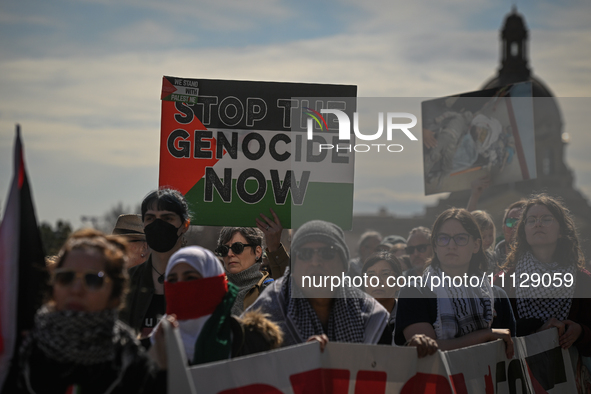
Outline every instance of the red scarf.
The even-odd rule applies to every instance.
[[[164,286],[167,307],[166,314],[176,314],[178,320],[189,320],[212,314],[221,302],[228,290],[228,284],[225,274],[221,275],[202,279],[172,283],[165,281]]]

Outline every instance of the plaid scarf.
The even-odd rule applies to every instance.
[[[553,317],[561,321],[567,319],[572,303],[572,298],[574,294],[576,282],[573,282],[573,286],[569,287],[564,286],[558,287],[553,286],[545,287],[542,282],[539,286],[533,287],[531,282],[529,287],[516,286],[517,307],[517,311],[519,318],[537,318],[546,321]],[[519,282],[522,274],[527,274],[529,279],[533,273],[537,273],[541,280],[545,274],[549,274],[552,279],[554,278],[554,273],[560,273],[563,279],[566,273],[570,273],[575,281],[576,279],[576,267],[573,265],[566,267],[561,266],[556,262],[545,264],[539,261],[528,251],[524,256],[519,259],[516,268],[516,277]]]
[[[46,305],[38,310],[35,317],[35,327],[30,338],[36,340],[38,348],[48,357],[58,362],[65,363],[72,363],[84,365],[92,365],[114,360],[116,353],[116,344],[122,340],[134,342],[133,336],[117,320],[117,310],[109,309],[97,312],[65,311],[54,311]]]
[[[29,361],[35,345],[50,359],[60,363],[89,366],[106,363],[110,363],[117,376],[103,393],[108,394],[118,387],[129,367],[137,358],[142,347],[128,327],[117,319],[117,310],[109,309],[97,312],[63,311],[55,311],[50,307],[44,304],[37,312],[35,319],[35,327],[26,338],[21,347],[19,357],[19,366],[29,393],[34,391],[31,386],[31,373]],[[67,376],[69,372],[65,372],[63,376]]]
[[[295,285],[291,286],[291,276],[287,270],[281,291],[285,294],[285,299],[288,300],[287,311],[287,318],[292,320],[297,328],[301,337],[305,341],[314,335],[326,334],[330,341],[336,342],[363,343],[364,339],[364,324],[362,316],[362,307],[367,301],[359,295],[354,293],[354,289],[340,288],[334,301],[327,326],[327,332],[325,332],[319,319],[309,302]],[[296,297],[292,297],[292,290],[293,292]]]
[[[454,286],[433,286],[433,291],[437,297],[437,319],[433,325],[438,339],[449,339],[461,337],[471,332],[491,327],[494,313],[493,309],[494,301],[493,291],[490,283],[485,279],[481,287],[463,286],[458,287]],[[430,288],[433,276],[443,277],[440,269],[429,266],[425,271],[423,275],[426,285]]]

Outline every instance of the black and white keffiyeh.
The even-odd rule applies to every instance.
[[[114,360],[116,354],[116,344],[123,342],[133,342],[134,339],[131,334],[117,319],[117,310],[109,309],[97,312],[65,311],[55,311],[46,305],[39,309],[35,317],[35,327],[30,336],[31,340],[35,340],[38,347],[48,358],[63,363],[73,363],[81,365],[93,365]]]
[[[576,267],[574,264],[567,267],[562,266],[555,262],[548,264],[543,263],[538,260],[528,251],[517,263],[515,272],[517,281],[516,292],[517,313],[520,318],[537,318],[545,321],[553,317],[561,321],[567,319],[572,303],[572,299],[575,291],[576,279]],[[534,287],[532,281],[528,280],[528,287],[519,285],[524,277],[531,278],[533,274],[538,274],[541,279],[547,273],[551,279],[550,286],[545,287],[542,280],[539,286]],[[573,285],[569,287],[565,286],[556,287],[553,283],[554,274],[560,274],[560,278],[564,278],[566,273],[571,273],[573,280]]]
[[[348,293],[347,289],[342,288],[338,289],[338,298],[335,298],[332,311],[330,315],[327,327],[327,332],[325,332],[320,321],[312,307],[307,299],[303,297],[297,286],[291,286],[291,277],[286,276],[286,280],[284,280],[282,291],[285,295],[285,299],[288,300],[287,311],[287,317],[293,321],[299,332],[301,337],[304,341],[314,335],[326,334],[330,341],[338,342],[357,343],[362,343],[364,340],[364,334],[365,330],[362,315],[361,304],[367,301],[363,298],[356,298]],[[297,293],[297,297],[292,297],[292,290]]]
[[[463,336],[471,332],[491,327],[494,315],[494,296],[491,284],[485,279],[482,284],[482,287],[462,286],[446,286],[450,283],[445,282],[445,286],[433,286],[433,291],[437,297],[437,318],[434,324],[433,324],[437,339],[451,339]],[[441,270],[429,266],[425,271],[423,275],[425,286],[431,288],[431,283],[434,276],[441,278],[442,274]]]

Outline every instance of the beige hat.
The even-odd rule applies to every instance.
[[[141,215],[135,214],[123,214],[118,217],[115,227],[112,233],[114,235],[121,235],[131,240],[141,240],[145,241],[146,239],[144,232],[143,224],[141,219]]]

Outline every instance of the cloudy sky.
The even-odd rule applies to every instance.
[[[499,62],[499,29],[514,2],[493,0],[395,1],[378,0],[360,1],[345,0],[292,2],[271,0],[163,1],[149,0],[3,0],[0,4],[0,200],[4,206],[12,171],[12,149],[15,123],[22,125],[26,159],[40,221],[54,222],[61,217],[79,227],[81,215],[101,215],[118,202],[134,207],[157,184],[160,120],[160,91],[162,75],[196,78],[324,83],[357,85],[359,97],[435,97],[476,90],[496,72]],[[521,0],[516,4],[530,31],[530,61],[534,74],[542,79],[557,97],[578,97],[563,112],[572,143],[567,148],[568,164],[575,170],[577,186],[591,196],[591,171],[587,152],[591,146],[591,133],[571,125],[585,121],[587,115],[570,108],[589,108],[591,93],[591,3],[586,0]],[[400,216],[421,212],[425,204],[436,202],[436,197],[424,197],[419,145],[400,154],[391,164],[358,158],[356,170],[355,211],[374,212],[382,205]]]

